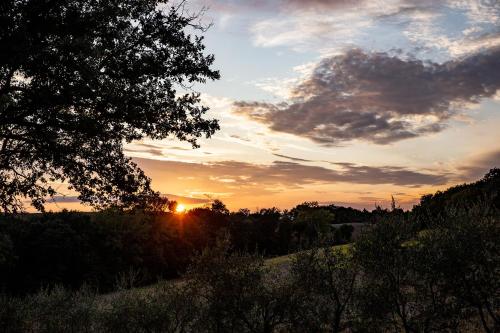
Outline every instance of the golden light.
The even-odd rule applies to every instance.
[[[175,210],[177,213],[181,213],[185,212],[186,208],[183,204],[178,204]]]

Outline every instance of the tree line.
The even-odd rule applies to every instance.
[[[274,208],[252,212],[244,209],[230,214],[222,202],[216,200],[210,207],[197,208],[185,213],[108,210],[92,213],[63,211],[58,213],[28,214],[15,214],[0,216],[0,291],[18,294],[34,292],[41,288],[59,285],[72,289],[78,288],[84,284],[90,285],[104,292],[113,290],[119,276],[131,270],[138,272],[141,284],[148,284],[160,279],[173,278],[185,271],[193,255],[207,247],[213,246],[218,236],[223,233],[230,234],[234,250],[259,253],[267,257],[286,254],[307,246],[320,238],[330,237],[335,245],[350,242],[353,229],[349,224],[335,227],[336,213],[344,210],[370,218],[370,213],[335,207],[321,207],[314,203],[306,203],[284,212]]]
[[[174,278],[185,272],[193,256],[207,247],[213,247],[220,234],[229,234],[234,251],[256,253],[269,257],[289,254],[309,247],[320,240],[328,239],[331,245],[345,244],[351,241],[354,228],[346,222],[360,222],[364,225],[371,225],[396,217],[411,221],[418,229],[423,230],[452,219],[453,214],[463,210],[475,210],[480,205],[485,212],[494,212],[500,208],[498,189],[500,185],[500,173],[498,169],[494,169],[481,180],[475,183],[456,186],[446,191],[424,196],[412,211],[404,211],[394,206],[390,209],[376,208],[370,212],[335,206],[321,206],[313,202],[303,203],[288,211],[281,211],[275,208],[263,209],[254,212],[244,209],[230,213],[223,203],[217,200],[209,207],[197,208],[185,213],[108,210],[93,213],[69,212],[34,214],[12,214],[0,216],[0,290],[5,293],[20,294],[35,292],[41,288],[59,285],[71,289],[77,289],[86,284],[104,292],[113,291],[119,276],[132,270],[139,276],[136,283],[145,285],[161,279]]]
[[[498,211],[491,210],[493,202],[483,202],[472,207],[450,208],[443,220],[432,220],[423,228],[420,220],[398,212],[365,227],[355,242],[349,245],[335,246],[327,239],[319,239],[314,246],[290,256],[279,262],[265,261],[261,254],[235,250],[228,234],[218,238],[214,246],[206,248],[196,256],[180,280],[161,282],[149,288],[133,288],[136,276],[132,273],[121,277],[118,292],[103,296],[88,287],[75,292],[60,288],[44,289],[35,294],[23,297],[0,296],[0,324],[6,332],[30,331],[36,332],[278,332],[497,332],[500,328],[500,228]]]

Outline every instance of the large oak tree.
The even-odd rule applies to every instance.
[[[56,184],[67,183],[80,194],[79,199],[96,207],[115,205],[130,207],[147,203],[159,195],[150,189],[150,180],[123,152],[123,143],[146,138],[161,139],[173,136],[197,146],[197,138],[203,136],[210,137],[218,128],[218,121],[202,118],[208,108],[200,104],[200,95],[192,89],[194,84],[219,79],[219,73],[211,68],[215,57],[204,53],[203,35],[204,27],[199,24],[199,15],[193,15],[186,11],[183,3],[162,3],[156,0],[4,0],[0,5],[0,211],[13,212],[23,210],[23,203],[28,199],[37,210],[43,210],[45,199],[56,194]]]

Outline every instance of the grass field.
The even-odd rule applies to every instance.
[[[265,265],[270,268],[278,268],[281,266],[285,267],[289,267],[290,264],[293,258],[297,253],[292,253],[292,254],[281,256],[276,257],[268,259],[265,260]],[[342,249],[342,251],[347,251],[352,247],[352,243],[348,244],[346,244],[334,246],[333,248],[338,249]]]

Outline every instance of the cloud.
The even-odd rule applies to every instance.
[[[146,143],[138,142],[133,144],[134,147],[139,147],[137,148],[131,148],[129,144],[124,149],[125,152],[134,153],[147,153],[153,156],[160,157],[164,156],[163,149],[163,147],[156,145]]]
[[[386,50],[387,44],[404,43],[408,39],[401,29],[415,22],[421,24],[423,20],[428,22],[430,17],[435,19],[444,11],[449,13],[453,10],[445,5],[448,1],[414,0],[353,0],[321,1],[283,0],[281,1],[271,1],[275,8],[266,8],[269,13],[275,13],[272,17],[259,20],[253,24],[250,30],[253,36],[254,44],[261,47],[270,47],[285,46],[299,52],[304,51],[318,52],[322,55],[336,53],[345,48],[354,45],[362,45],[372,48],[381,46],[380,50]]]
[[[161,161],[145,159],[136,159],[141,167],[154,179],[165,178],[171,174],[177,177],[190,177],[195,184],[218,185],[220,190],[232,191],[236,189],[240,191],[270,188],[298,188],[310,184],[332,184],[342,182],[360,184],[389,184],[405,186],[441,185],[447,183],[449,177],[445,174],[434,174],[417,171],[406,168],[393,166],[364,166],[348,163],[334,163],[335,170],[319,166],[305,165],[295,162],[275,161],[270,164],[256,164],[233,161],[223,161],[207,163],[188,163],[173,161]]]
[[[171,194],[163,194],[161,195],[167,198],[171,201],[175,201],[180,202],[184,204],[205,204],[210,202],[211,200],[208,198],[196,198]]]
[[[322,54],[324,49],[349,45],[357,41],[364,31],[372,26],[372,21],[365,12],[351,10],[347,12],[322,12],[310,11],[298,13],[287,13],[280,16],[258,21],[251,27],[250,31],[253,36],[253,41],[256,46],[263,47],[268,47],[287,46],[296,51],[300,52],[304,51],[319,50]]]
[[[370,0],[206,0],[202,2],[210,8],[220,11],[232,12],[236,12],[248,10],[274,10],[278,9],[285,10],[337,9],[344,9],[351,8],[362,9],[360,6],[366,7],[371,5],[381,7],[387,6],[395,4],[402,7],[428,5],[433,3],[446,2],[446,0],[380,0],[376,1]]]
[[[230,135],[229,136],[229,137],[239,140],[247,142],[252,142],[249,138],[241,136],[242,135],[232,134]]]
[[[312,160],[304,159],[300,158],[292,157],[275,153],[273,153],[273,155],[279,157],[293,161],[298,162],[315,162]]]
[[[50,203],[81,203],[77,196],[71,196],[57,195],[52,197],[47,200]]]
[[[491,169],[496,167],[500,169],[500,150],[494,150],[496,151],[491,151],[473,159],[468,165],[460,167],[459,170],[461,180],[470,181],[475,181],[481,178]]]
[[[261,47],[271,47],[284,46],[296,51],[305,51],[318,52],[323,55],[341,51],[347,47],[357,46],[385,51],[394,46],[410,48],[416,54],[441,60],[474,52],[500,43],[497,37],[482,37],[476,35],[481,34],[489,35],[497,33],[500,22],[500,2],[495,0],[329,0],[206,0],[202,3],[208,5],[215,16],[220,15],[221,26],[227,24],[225,18],[229,15],[236,22],[246,22],[245,26],[249,25],[254,44]]]
[[[311,6],[315,7],[324,8],[336,8],[353,7],[358,5],[366,1],[362,0],[283,0],[282,2],[286,5],[302,8],[310,8]]]
[[[290,102],[277,104],[257,102],[236,102],[233,111],[265,124],[275,131],[289,133],[304,137],[325,145],[336,145],[356,139],[381,144],[385,144],[438,132],[447,126],[447,121],[468,105],[474,105],[480,102],[482,98],[493,97],[500,87],[500,46],[468,57],[439,64],[411,59],[403,59],[383,53],[366,53],[359,49],[353,49],[343,54],[323,59],[310,76],[292,89]]]
[[[202,204],[209,203],[211,200],[208,198],[197,198],[177,195],[171,194],[161,194],[170,200],[181,202],[185,204]],[[48,202],[51,203],[81,203],[77,196],[70,196],[56,195],[56,196],[49,198]]]
[[[466,38],[452,39],[448,38],[445,36],[440,36],[435,38],[433,42],[434,44],[437,41],[440,46],[446,48],[452,56],[461,56],[484,50],[495,47],[500,46],[500,31],[490,31],[479,35],[469,36],[464,37]]]
[[[294,9],[315,8],[340,8],[351,7],[364,2],[367,0],[206,0],[202,2],[210,8],[218,11],[229,12],[239,12],[247,10],[272,10],[292,8]]]
[[[125,148],[124,151],[130,153],[147,153],[153,156],[161,157],[164,156],[163,151],[160,149],[139,149]]]

